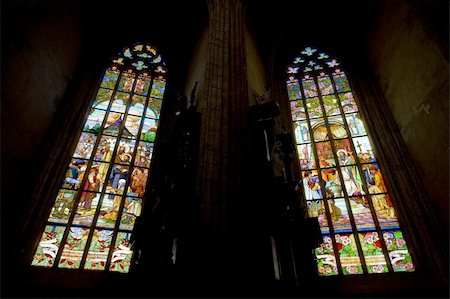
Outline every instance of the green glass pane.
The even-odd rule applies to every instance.
[[[68,268],[75,269],[79,268],[81,260],[86,244],[89,232],[89,228],[83,227],[71,227],[62,253],[58,267],[63,268]]]
[[[131,234],[124,232],[119,232],[117,236],[116,242],[114,247],[109,270],[115,272],[129,273],[129,271],[131,260],[133,253],[129,239]]]
[[[109,69],[105,72],[104,78],[103,76],[102,82],[100,86],[105,88],[114,89],[115,86],[119,75],[119,72],[115,70]]]
[[[323,239],[323,243],[318,247],[314,251],[316,257],[318,272],[320,276],[328,276],[337,275],[338,271],[333,249],[332,240],[330,236],[324,234]]]
[[[43,234],[33,258],[32,265],[35,266],[48,267],[52,267],[56,256],[59,250],[60,244],[65,228],[65,226],[47,225],[44,230]]]
[[[326,96],[323,96],[322,98],[324,105],[326,114],[329,116],[334,115],[340,114],[340,110],[339,108],[338,101],[334,95],[330,95]]]
[[[143,168],[134,168],[132,172],[131,177],[127,194],[128,196],[143,197],[145,193],[146,186],[149,173],[149,169]]]
[[[92,239],[87,256],[85,266],[84,264],[84,269],[95,270],[104,270],[106,264],[108,253],[110,249],[111,240],[112,240],[113,230],[106,230],[96,229],[94,231]]]
[[[306,118],[306,111],[303,105],[303,101],[299,100],[300,101],[291,101],[290,103],[292,120],[294,121],[307,119]]]
[[[311,98],[305,100],[306,108],[307,106],[308,116],[311,118],[315,118],[323,116],[323,113],[322,108],[320,104],[319,98]]]
[[[323,75],[325,76],[319,76],[318,79],[318,83],[319,89],[322,95],[324,95],[333,94],[334,92],[330,77],[327,75]]]
[[[166,83],[165,80],[158,79],[154,79],[150,96],[153,97],[161,99],[163,99],[164,92]]]
[[[367,232],[363,233],[358,233],[363,253],[367,267],[369,273],[384,273],[388,272],[386,260],[384,255],[382,251],[382,247],[381,242],[379,236],[377,232]]]
[[[335,237],[336,241],[336,245],[339,253],[339,257],[341,262],[342,270],[344,275],[359,274],[363,274],[361,263],[358,252],[355,240],[353,234],[336,234]]]
[[[141,133],[141,138],[139,138],[143,141],[149,142],[153,142],[155,141],[158,124],[158,121],[153,119],[147,118],[144,119],[143,127]]]
[[[162,101],[157,99],[151,98],[150,98],[148,106],[145,114],[146,116],[147,117],[152,118],[159,119],[160,115],[161,108],[162,104]]]
[[[295,80],[289,81],[287,83],[287,88],[288,92],[289,100],[296,100],[301,99],[300,85],[297,79],[293,79]]]
[[[388,251],[389,258],[395,273],[396,272],[411,272],[415,271],[415,267],[413,263],[407,247],[406,243],[400,230],[393,231],[389,231],[383,232],[383,237],[385,241]]]
[[[109,102],[111,98],[113,92],[114,91],[101,88],[99,88],[97,95],[92,105],[92,108],[102,109],[105,110],[108,108]]]

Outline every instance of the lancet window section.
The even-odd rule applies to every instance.
[[[40,241],[32,261],[32,266],[112,271],[125,273],[129,271],[133,255],[132,244],[132,233],[136,218],[141,214],[146,188],[150,175],[152,157],[166,82],[166,67],[161,57],[154,47],[145,43],[139,43],[126,48],[113,59],[111,64],[107,69],[93,99],[80,136],[74,141],[72,158],[65,174],[61,179],[61,185],[56,197]]]
[[[287,88],[302,179],[297,186],[303,190],[307,204],[309,217],[317,217],[324,242],[314,250],[319,276],[362,274],[367,273],[404,272],[414,271],[414,265],[412,261],[399,224],[375,149],[372,145],[348,78],[338,61],[327,54],[306,46],[287,68]]]

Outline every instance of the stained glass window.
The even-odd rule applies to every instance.
[[[299,184],[306,199],[309,217],[317,217],[322,234],[323,243],[314,250],[319,275],[323,276],[394,272],[412,272],[415,268],[402,233],[392,201],[397,199],[392,198],[384,180],[383,170],[377,160],[376,150],[373,146],[356,103],[347,74],[343,71],[338,61],[312,47],[306,47],[287,69],[287,89],[289,97],[294,132],[302,179]]]
[[[125,49],[114,58],[106,70],[93,100],[81,134],[74,142],[75,146],[67,171],[61,179],[61,184],[42,236],[32,261],[33,266],[113,271],[125,273],[129,271],[133,254],[131,237],[136,218],[141,215],[147,183],[150,177],[152,157],[155,139],[158,131],[160,112],[166,84],[166,66],[154,47],[144,43],[140,43]]]

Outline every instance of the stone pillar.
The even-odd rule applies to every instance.
[[[230,199],[235,199],[240,192],[246,170],[245,156],[248,120],[248,96],[244,34],[244,9],[240,0],[208,0],[209,16],[209,29],[207,57],[204,85],[199,94],[200,98],[198,109],[202,115],[199,146],[199,154],[197,178],[197,196],[200,202],[201,223],[209,230],[216,231],[226,231],[226,221],[225,216],[230,205]]]

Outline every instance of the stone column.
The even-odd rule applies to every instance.
[[[200,202],[201,223],[209,230],[216,231],[226,231],[226,221],[225,216],[230,205],[230,200],[236,198],[241,190],[246,167],[245,159],[248,105],[248,96],[244,34],[244,9],[240,0],[208,0],[209,16],[209,29],[207,57],[204,85],[199,95],[201,99],[198,109],[202,116],[200,134],[197,180],[197,196]]]

